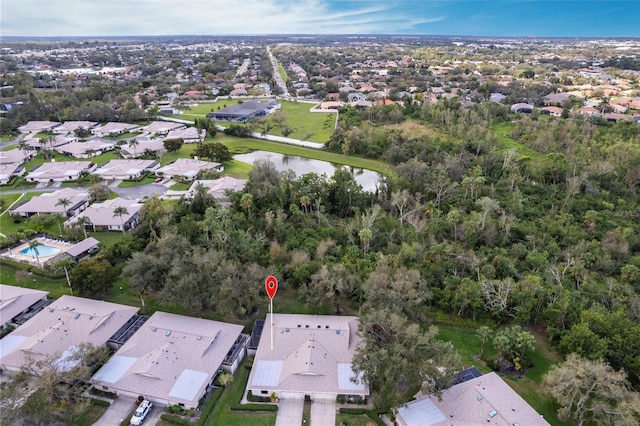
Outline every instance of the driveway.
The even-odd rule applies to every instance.
[[[302,424],[304,405],[304,398],[297,399],[291,398],[283,398],[279,400],[276,422],[275,426],[297,426]],[[334,422],[332,425],[336,423],[334,418]]]
[[[311,404],[310,421],[310,426],[317,426],[336,425],[336,410],[337,412],[336,400],[322,399],[313,399]]]
[[[136,398],[120,395],[116,399],[110,406],[103,415],[93,426],[119,426],[128,416],[132,412],[136,405]]]

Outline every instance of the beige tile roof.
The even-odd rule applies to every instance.
[[[147,125],[138,129],[140,131],[151,133],[167,133],[172,130],[185,128],[185,124],[172,122],[162,121],[154,121]]]
[[[131,124],[125,123],[113,122],[109,122],[102,126],[91,129],[92,133],[99,135],[106,135],[118,133],[127,132],[133,131],[139,128],[139,126]]]
[[[88,171],[90,168],[92,163],[89,161],[68,161],[66,162],[52,162],[43,164],[28,174],[26,179],[38,179],[69,180],[77,179],[82,171]]]
[[[39,300],[45,298],[49,292],[1,284],[0,285],[0,325],[3,325],[8,322],[16,316],[30,307]]]
[[[270,317],[267,316],[247,387],[256,391],[265,390],[279,392],[324,393],[341,394],[359,394],[368,395],[368,387],[364,385],[360,387],[348,380],[352,377],[350,366],[357,345],[360,339],[357,335],[358,317],[346,316],[274,314],[273,343],[273,350],[271,350]]]
[[[51,356],[64,353],[68,349],[86,342],[97,346],[102,345],[137,312],[139,308],[101,301],[65,295],[61,297],[0,341],[0,365],[9,369],[16,370],[27,364],[30,358],[36,361]]]
[[[91,152],[102,152],[112,150],[116,145],[115,141],[102,140],[98,139],[93,139],[85,142],[75,141],[60,146],[56,148],[56,151],[76,157],[87,155]]]
[[[88,217],[94,226],[121,226],[122,223],[127,223],[134,215],[138,214],[143,205],[134,200],[129,200],[121,198],[116,198],[99,203],[94,203],[81,213],[65,222],[65,227],[73,223],[79,218],[84,216]],[[121,216],[114,215],[114,210],[118,207],[125,207],[128,213]]]
[[[59,213],[63,214],[67,211],[72,209],[88,201],[90,196],[86,189],[64,188],[50,193],[46,193],[32,198],[26,202],[10,209],[12,214],[29,213],[27,214],[42,213]],[[65,207],[57,203],[61,200],[66,198],[70,201],[69,205]]]
[[[88,130],[96,126],[99,123],[88,121],[68,121],[56,127],[53,131],[56,133],[70,133],[74,131],[79,128],[83,128]]]
[[[15,148],[17,149],[13,149],[5,151],[0,151],[0,164],[7,164],[16,163],[20,164],[31,158],[36,155],[36,152],[31,150],[25,151]]]
[[[200,170],[208,170],[216,168],[221,165],[218,163],[192,159],[179,158],[174,162],[156,170],[156,174],[162,174],[168,177],[176,175],[184,176],[190,178],[194,178]]]
[[[18,128],[21,133],[38,132],[49,130],[59,125],[61,123],[49,121],[29,121],[28,123]]]
[[[156,160],[119,160],[112,160],[98,168],[94,173],[107,179],[111,179],[117,176],[130,175],[135,176],[139,175],[146,170],[150,170],[159,164]]]
[[[167,400],[191,406],[195,405],[242,331],[243,326],[161,312],[156,312],[116,353],[112,359],[93,378],[111,389],[129,392],[161,400]],[[181,378],[189,375],[201,378],[186,388],[181,389]],[[187,399],[192,394],[193,398]]]
[[[238,191],[243,190],[248,180],[235,178],[228,176],[224,176],[215,180],[199,180],[194,182],[189,189],[189,193],[195,193],[197,186],[202,185],[206,187],[211,195],[215,198],[222,198],[226,197],[225,191],[227,190]]]
[[[499,426],[510,426],[515,424],[531,426],[549,426],[548,422],[539,414],[506,383],[494,371],[454,386],[443,392],[441,399],[436,396],[430,396],[413,401],[399,409],[398,418],[401,426],[448,426],[452,424],[460,426],[484,425]],[[494,417],[489,415],[495,411]]]

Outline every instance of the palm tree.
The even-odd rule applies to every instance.
[[[29,242],[29,248],[34,254],[36,258],[38,264],[40,264],[39,256],[39,252],[37,248],[37,247],[42,245],[39,241],[35,240],[33,240]]]
[[[120,206],[115,208],[113,212],[115,218],[115,216],[119,216],[121,221],[122,229],[122,233],[125,234],[125,230],[123,217],[124,215],[128,215],[129,213],[126,207],[122,206]]]
[[[305,213],[307,213],[308,206],[312,203],[311,202],[310,198],[308,195],[304,195],[300,197],[300,203],[303,208]]]
[[[66,278],[70,291],[71,296],[73,296],[73,291],[68,271],[68,268],[74,264],[76,262],[70,257],[65,257],[65,258],[57,262],[55,266],[58,269],[62,268],[64,270]]]
[[[81,216],[76,219],[75,223],[79,226],[81,226],[84,234],[84,238],[86,239],[88,238],[87,234],[86,227],[92,225],[90,218],[86,216]]]
[[[485,344],[488,338],[492,335],[493,331],[490,327],[486,326],[482,326],[476,330],[476,336],[481,339],[482,346],[481,347],[481,351],[479,356],[482,357],[484,352],[485,346]]]
[[[68,198],[60,198],[55,205],[56,206],[61,205],[59,206],[63,206],[64,210],[64,212],[63,212],[65,216],[68,216],[68,213],[66,207],[70,205],[71,203],[70,199]]]

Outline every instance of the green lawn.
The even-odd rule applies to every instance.
[[[14,233],[21,229],[35,229],[30,223],[29,219],[21,218],[17,218],[21,223],[14,223],[14,219],[8,212],[0,216],[0,232],[6,235]],[[33,193],[26,193],[21,199],[19,194],[4,194],[0,195],[0,199],[2,203],[2,211],[8,210],[8,209],[14,202],[20,198],[20,202],[28,200],[38,195],[40,195],[44,192],[37,192]],[[3,239],[1,235],[0,239]]]
[[[355,415],[349,414],[337,413],[336,420],[336,425],[341,426],[344,422],[348,426],[366,426],[375,424],[372,419],[365,415]]]
[[[277,69],[283,81],[286,82],[288,79],[287,73],[281,63],[277,62]]]
[[[16,274],[16,270],[12,267],[7,265],[2,265],[0,268],[0,282],[4,284],[11,285],[40,290],[48,291],[49,293],[48,297],[56,299],[63,295],[69,295],[70,293],[66,279],[51,279],[29,274],[30,275]]]
[[[179,183],[175,183],[171,186],[169,188],[170,190],[177,191],[185,191],[189,189],[191,187],[192,183],[190,182],[181,182]]]
[[[127,188],[142,185],[154,183],[154,182],[156,178],[155,176],[147,176],[138,181],[134,180],[126,180],[122,182],[117,186],[120,188]]]
[[[123,134],[115,136],[105,136],[104,139],[111,140],[118,140],[126,138],[131,138],[135,137],[139,135],[138,133],[130,133],[128,132]]]
[[[92,404],[83,414],[72,419],[72,424],[79,426],[90,426],[97,422],[107,409],[109,407],[101,405]]]
[[[281,110],[285,112],[288,118],[284,122],[296,130],[287,137],[298,139],[303,139],[311,141],[324,143],[328,141],[333,133],[333,120],[335,117],[334,113],[311,113],[310,110],[314,104],[300,102],[279,100],[282,106]],[[196,118],[203,118],[207,113],[221,109],[238,103],[239,99],[221,99],[215,102],[202,103],[187,110],[183,114],[177,115],[168,115],[166,116],[179,119],[192,121]],[[268,132],[272,135],[281,136],[280,128],[275,128]],[[328,117],[332,117],[331,125],[325,127],[325,123]],[[223,126],[228,126],[230,122],[216,122]]]
[[[540,157],[540,153],[523,145],[511,138],[511,132],[513,127],[513,123],[501,123],[493,126],[493,131],[499,143],[499,151],[506,151],[510,149],[515,149],[518,154],[526,156],[535,159]]]
[[[246,368],[251,364],[246,359],[237,370],[233,381],[223,393],[217,403],[207,422],[207,426],[225,426],[229,425],[240,426],[272,426],[275,424],[276,412],[252,412],[232,411],[230,407],[239,403],[244,392],[250,369]]]

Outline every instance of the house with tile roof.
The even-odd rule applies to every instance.
[[[432,395],[419,397],[397,410],[396,423],[401,426],[447,426],[451,425],[468,426],[474,425],[509,426],[516,425],[539,426],[549,426],[548,422],[539,414],[499,376],[494,371],[455,385],[442,392],[441,396]]]
[[[45,163],[28,173],[26,179],[27,181],[34,182],[65,181],[73,181],[79,179],[83,173],[91,173],[95,168],[97,166],[89,161],[66,161],[64,162],[53,162]]]
[[[271,314],[267,314],[255,357],[254,363],[246,386],[254,395],[269,396],[273,394],[280,398],[303,398],[308,395],[313,399],[335,399],[340,395],[365,397],[369,395],[369,387],[352,369],[352,358],[361,339],[357,334],[358,318],[353,316],[273,314],[273,328],[270,327]],[[273,347],[270,346],[273,337]]]
[[[248,336],[241,334],[243,326],[161,312],[155,312],[118,350],[110,360],[93,377],[98,388],[135,397],[142,395],[146,399],[161,405],[178,405],[188,408],[196,408],[201,398],[211,387],[220,369],[233,373],[245,354],[245,344]]]
[[[58,365],[68,365],[78,347],[85,342],[98,346],[105,345],[112,335],[118,330],[132,317],[136,314],[138,308],[102,301],[64,295],[9,334],[0,340],[0,368],[11,371],[19,371],[30,363],[46,359],[53,356],[58,356]]]
[[[71,226],[77,222],[80,217],[88,217],[93,232],[102,231],[118,231],[134,229],[139,223],[139,213],[143,205],[134,200],[129,200],[121,198],[116,198],[97,203],[93,203],[84,211],[68,220],[64,224],[65,228]],[[120,215],[114,214],[115,210],[120,207],[126,208],[126,213]]]
[[[48,291],[38,290],[15,286],[0,284],[0,327],[4,327],[10,324],[14,318],[28,311],[33,306],[39,302],[47,299]]]
[[[143,173],[155,171],[159,166],[159,162],[155,160],[146,160],[124,159],[125,160],[114,159],[102,165],[97,169],[95,170],[94,174],[98,175],[107,180],[121,179],[126,180],[132,180],[140,178]]]
[[[167,177],[179,176],[184,179],[189,180],[195,180],[200,170],[216,170],[221,173],[225,168],[219,163],[211,162],[193,159],[180,158],[173,162],[156,170],[156,175]]]
[[[67,188],[63,188],[53,192],[41,194],[23,202],[12,206],[9,210],[10,214],[26,217],[42,214],[61,214],[65,217],[71,217],[77,215],[89,206],[90,195],[87,189]],[[65,198],[69,203],[65,206],[59,202]]]

